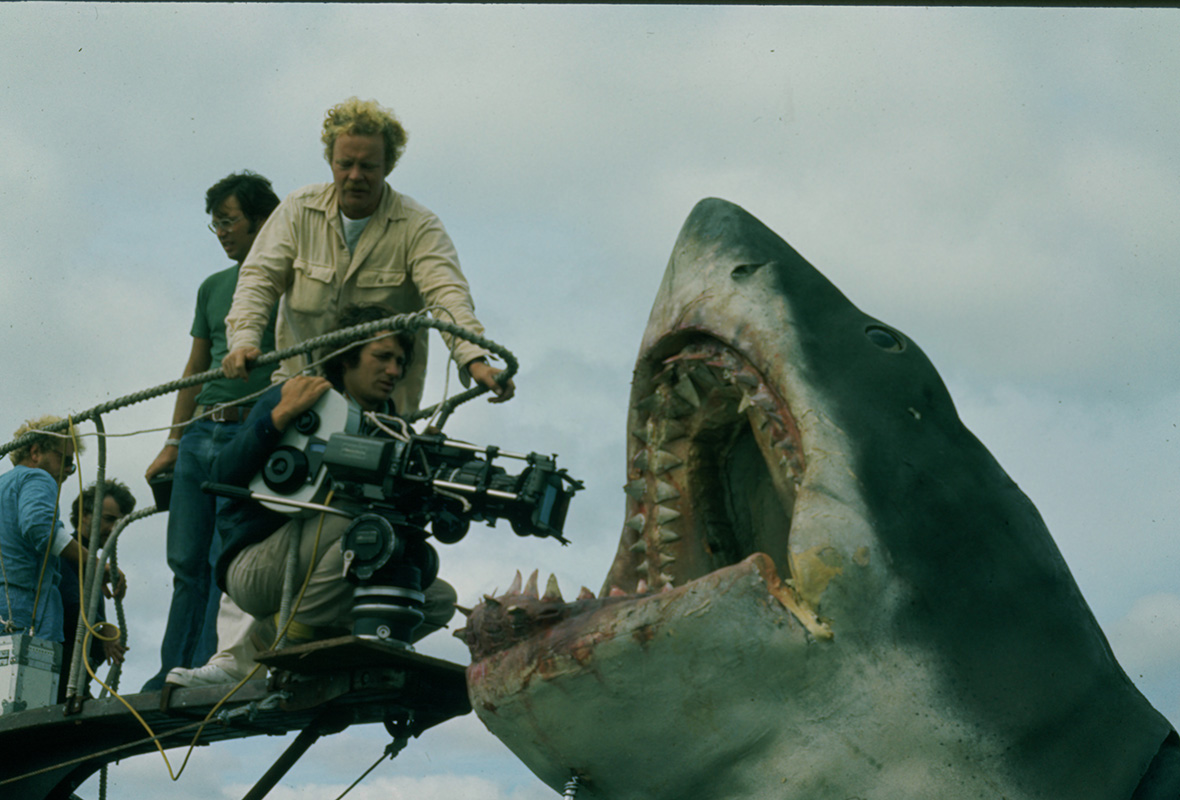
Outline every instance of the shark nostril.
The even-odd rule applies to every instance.
[[[748,279],[762,267],[766,265],[764,262],[757,264],[742,264],[736,267],[731,270],[731,277],[735,280],[741,280]]]

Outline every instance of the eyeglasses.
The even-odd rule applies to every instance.
[[[239,222],[243,220],[244,216],[238,216],[233,218],[228,218],[214,219],[207,227],[211,232],[218,233],[224,230],[227,231]]]

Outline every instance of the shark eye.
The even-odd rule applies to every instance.
[[[865,334],[872,343],[884,350],[891,352],[901,352],[904,348],[904,340],[897,334],[883,327],[875,325],[870,325],[865,330]]]

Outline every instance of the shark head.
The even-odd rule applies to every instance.
[[[776,234],[732,203],[710,198],[696,205],[680,233],[652,310],[635,369],[629,414],[625,521],[618,550],[598,597],[587,591],[567,604],[552,581],[542,597],[533,581],[476,607],[464,632],[473,656],[467,679],[473,707],[485,725],[549,785],[559,789],[573,772],[584,778],[583,798],[821,798],[1008,797],[1131,798],[1172,731],[1123,673],[1034,506],[960,420],[942,380],[920,348],[900,331],[865,314]]]

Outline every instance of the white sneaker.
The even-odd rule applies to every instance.
[[[221,667],[214,664],[207,664],[198,668],[174,668],[170,670],[165,679],[165,683],[177,685],[183,687],[197,687],[232,684],[238,683],[244,676],[236,676]]]

